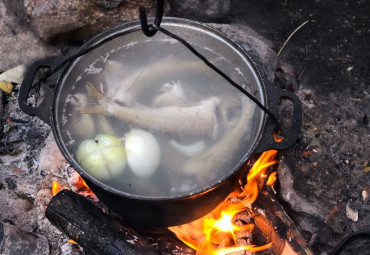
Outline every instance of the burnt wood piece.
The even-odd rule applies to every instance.
[[[55,196],[50,201],[46,209],[45,214],[49,221],[63,232],[70,238],[77,242],[85,250],[86,254],[126,255],[137,254],[143,254],[147,255],[156,254],[179,254],[187,255],[194,254],[194,251],[170,235],[156,234],[145,236],[123,225],[110,215],[104,213],[99,209],[90,201],[84,197],[69,190],[62,190]]]
[[[50,254],[48,240],[43,236],[17,228],[17,227],[0,221],[0,254],[33,254],[46,255]]]
[[[292,219],[288,216],[274,194],[271,188],[267,187],[267,190],[264,190],[260,193],[258,198],[249,212],[257,226],[265,236],[265,238],[273,243],[271,249],[277,254],[290,254],[309,255],[313,255],[313,253],[300,233]]]

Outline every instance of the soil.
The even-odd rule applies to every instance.
[[[300,84],[304,87],[306,86],[315,90],[315,95],[320,99],[326,99],[329,93],[344,91],[349,88],[351,97],[360,97],[369,86],[370,76],[370,64],[369,60],[370,54],[370,13],[370,5],[368,1],[341,1],[343,2],[321,0],[309,1],[295,1],[283,0],[279,1],[257,0],[246,1],[240,0],[232,0],[231,11],[227,20],[232,23],[247,24],[271,41],[275,44],[275,50],[278,51],[290,34],[300,25],[307,20],[310,21],[293,36],[280,55],[281,59],[294,66],[295,72],[300,78]]]

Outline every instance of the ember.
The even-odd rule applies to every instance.
[[[268,173],[269,167],[277,163],[274,159],[277,153],[275,149],[263,153],[250,170],[247,177],[247,183],[241,191],[236,191],[230,194],[227,199],[223,202],[213,211],[202,218],[187,224],[168,228],[181,240],[189,246],[199,252],[196,254],[216,254],[220,255],[243,250],[255,252],[265,250],[271,247],[272,243],[268,243],[262,246],[248,245],[238,246],[235,233],[242,230],[251,233],[254,228],[254,224],[246,224],[242,226],[237,226],[232,222],[235,215],[251,207],[252,203],[257,199],[259,192],[264,185],[267,177],[269,177],[266,184],[272,186],[276,179],[276,172]]]

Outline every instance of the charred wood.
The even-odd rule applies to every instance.
[[[45,214],[49,221],[81,246],[87,254],[105,254],[109,255],[118,254],[179,254],[194,254],[193,250],[189,248],[170,235],[164,234],[154,234],[150,236],[145,236],[130,228],[123,225],[109,214],[105,214],[90,201],[84,197],[69,190],[63,190],[52,198],[46,209]]]
[[[310,255],[314,255],[292,220],[287,214],[280,203],[278,202],[276,197],[270,189],[269,187],[268,189],[261,192],[257,201],[253,204],[253,208],[249,210],[249,212],[257,226],[269,241],[273,243],[271,249],[277,254],[289,254]]]

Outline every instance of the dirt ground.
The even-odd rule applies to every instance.
[[[300,78],[300,84],[314,89],[319,99],[326,99],[329,93],[350,89],[350,95],[354,97],[361,97],[368,88],[370,79],[370,64],[369,60],[370,54],[370,13],[370,1],[345,1],[341,2],[320,0],[310,1],[295,1],[283,0],[279,1],[255,0],[248,1],[232,0],[230,16],[226,19],[233,23],[247,24],[274,43],[278,51],[290,34],[300,25],[307,20],[310,20],[304,27],[293,36],[280,55],[281,59],[293,65],[297,74]]]

